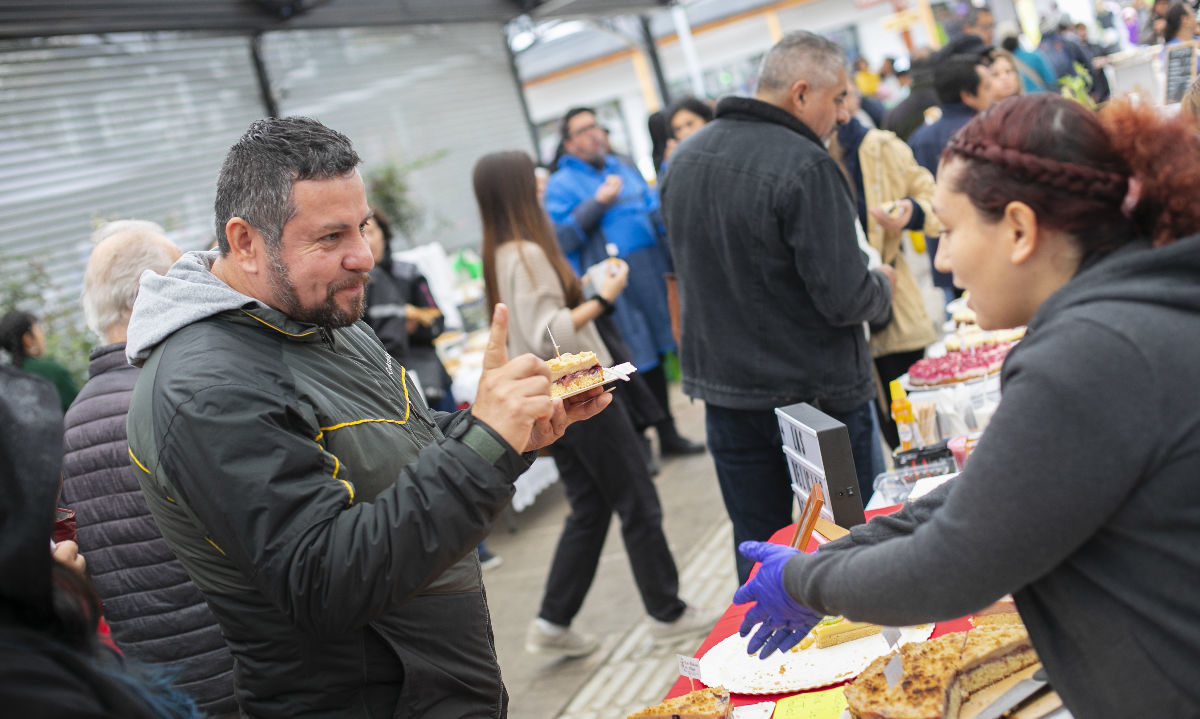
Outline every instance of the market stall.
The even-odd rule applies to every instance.
[[[737,685],[739,690],[729,690],[734,717],[837,719],[850,716],[843,690],[847,683],[873,660],[891,652],[887,638],[878,634],[828,648],[777,653],[765,661],[751,655],[736,657],[730,654],[728,645],[741,643],[743,653],[747,639],[737,637],[740,625],[750,605],[730,605],[694,655],[699,661],[701,681],[681,676],[666,695],[667,699],[684,696],[694,689],[722,683]],[[986,716],[983,711],[1019,682],[1033,675],[1037,667],[1030,666],[993,685],[973,694],[957,716],[965,719]],[[901,630],[899,644],[969,631],[973,626],[971,616]],[[1047,717],[1069,719],[1070,715],[1050,689],[1026,700],[1014,716],[1024,719]],[[796,531],[796,524],[778,530],[769,541],[786,545]],[[805,551],[813,552],[829,540],[817,530]],[[771,669],[748,678],[742,668],[758,662]],[[868,519],[893,513],[901,507],[896,505],[866,512]],[[837,534],[838,527],[822,524],[828,534]],[[775,690],[771,686],[785,686],[789,684],[795,688]],[[840,678],[826,681],[822,678],[839,674]],[[813,651],[826,653],[812,657]]]

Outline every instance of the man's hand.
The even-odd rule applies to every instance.
[[[545,362],[529,353],[509,361],[506,346],[507,339],[508,311],[505,305],[497,304],[483,361],[483,371],[471,413],[492,428],[515,450],[522,453],[545,446],[558,439],[572,422],[589,418],[607,406],[611,399],[597,396],[603,392],[599,388],[570,398],[571,404],[565,405],[562,399],[550,400],[550,372]]]
[[[792,649],[823,617],[798,604],[788,595],[783,582],[784,567],[791,558],[799,554],[797,550],[785,546],[763,542],[742,542],[738,548],[742,555],[761,564],[757,573],[733,595],[733,604],[742,604],[753,601],[757,603],[747,613],[738,633],[745,637],[757,623],[762,625],[749,642],[748,653],[755,653],[762,649],[760,658],[765,659],[777,649],[782,652]]]
[[[913,205],[911,199],[905,198],[896,202],[869,209],[869,213],[886,231],[896,231],[904,229],[912,218],[913,212]]]
[[[895,269],[891,266],[887,264],[882,264],[877,267],[873,268],[883,274],[888,279],[890,288],[890,298],[894,299],[897,278]]]
[[[611,205],[615,203],[619,196],[623,185],[620,177],[616,175],[607,175],[604,180],[603,184],[598,188],[594,196],[597,201],[605,205]]]
[[[57,542],[52,552],[52,558],[63,565],[81,575],[85,574],[86,561],[83,555],[79,553],[79,548],[76,542],[71,540],[65,540],[67,541]]]

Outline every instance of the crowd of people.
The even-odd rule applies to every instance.
[[[945,50],[876,72],[829,40],[804,30],[787,34],[764,55],[754,96],[677,100],[656,117],[658,188],[611,148],[592,108],[573,108],[561,118],[561,153],[551,173],[519,150],[479,158],[472,174],[491,327],[475,402],[460,409],[432,344],[444,323],[421,271],[392,257],[389,220],[368,204],[358,154],[346,136],[308,117],[257,120],[227,152],[216,180],[215,248],[183,253],[154,222],[121,219],[95,231],[81,299],[88,326],[100,340],[81,390],[50,357],[36,316],[16,311],[0,320],[0,397],[3,548],[0,552],[0,694],[6,707],[40,716],[505,716],[509,710],[483,587],[484,539],[540,449],[555,457],[569,506],[524,647],[569,659],[594,653],[598,638],[572,625],[592,585],[614,512],[651,633],[658,640],[707,632],[721,613],[684,600],[657,493],[650,427],[663,457],[710,452],[733,531],[738,603],[754,602],[741,631],[763,655],[795,645],[826,613],[896,626],[962,616],[1011,593],[1055,687],[1075,716],[1195,716],[1200,698],[1188,675],[1200,662],[1200,606],[1189,582],[1199,569],[1198,412],[1186,389],[1200,369],[1196,349],[1177,340],[1200,321],[1200,136],[1186,101],[1178,118],[1118,98],[1098,112],[1049,90],[1079,64],[1104,73],[1078,28],[1045,27],[1040,48],[1025,48],[977,7]],[[805,401],[846,425],[863,502],[897,439],[876,394],[938,339],[904,237],[923,233],[945,300],[967,289],[981,328],[1029,327],[1002,369],[1004,398],[960,477],[892,515],[861,526],[810,556],[765,540],[793,520],[793,494],[774,408]],[[638,367],[629,385],[551,400],[548,358],[578,351]],[[684,394],[705,403],[705,441],[682,437],[669,408],[665,364],[678,352]],[[1165,2],[1141,20],[1168,42],[1195,29]],[[55,532],[55,506],[74,511],[75,535]]]

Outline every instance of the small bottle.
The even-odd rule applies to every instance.
[[[921,436],[917,428],[911,404],[898,378],[890,382],[891,410],[892,417],[896,424],[900,441],[900,450],[905,451],[916,447],[923,446]]]
[[[979,431],[975,431],[968,434],[965,441],[964,448],[964,460],[963,465],[965,466],[967,460],[973,451],[983,433]]]

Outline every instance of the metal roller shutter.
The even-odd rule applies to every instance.
[[[501,26],[494,23],[407,26],[390,28],[267,33],[263,41],[263,56],[282,115],[309,115],[348,135],[363,158],[366,171],[388,162],[401,165],[445,152],[438,160],[413,171],[409,178],[415,202],[423,209],[423,226],[413,239],[416,245],[438,240],[448,249],[478,245],[480,233],[470,176],[475,161],[486,152],[515,149],[531,151],[531,140],[510,66]]]
[[[164,33],[59,37],[0,42],[0,254],[6,261],[0,272],[7,282],[26,275],[24,256],[39,264],[52,278],[53,286],[38,313],[77,305],[83,267],[90,250],[88,239],[96,222],[129,216],[160,222],[183,249],[203,248],[211,241],[214,180],[224,153],[249,124],[264,112],[246,37]]]

